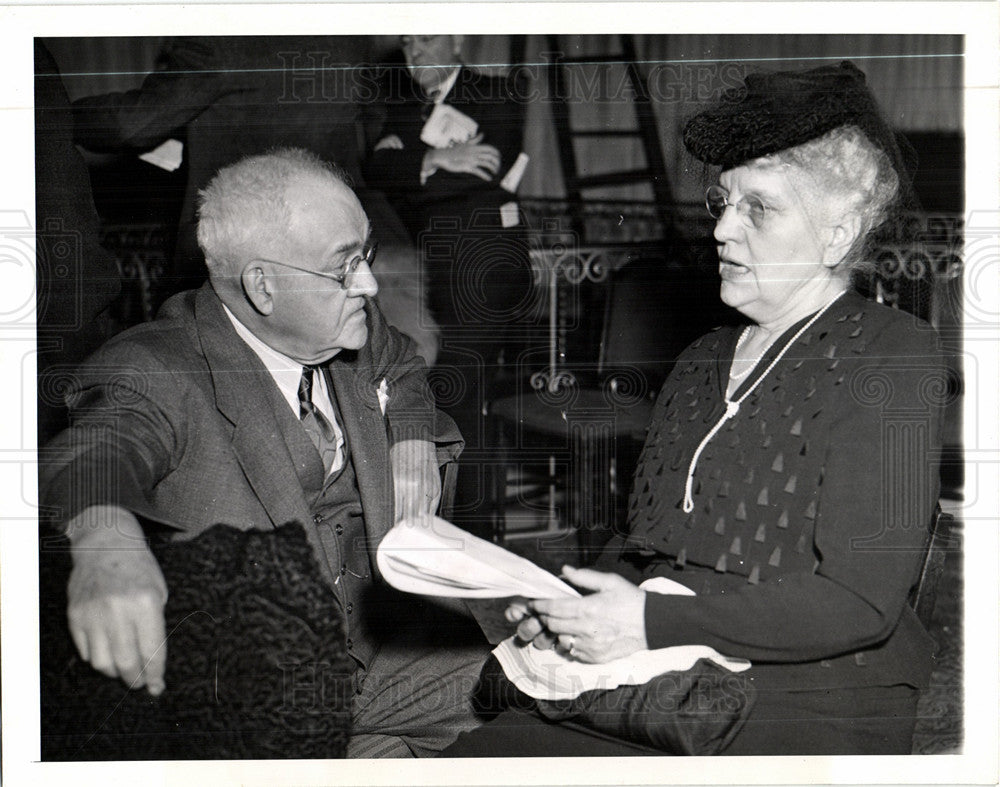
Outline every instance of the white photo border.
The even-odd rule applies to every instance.
[[[506,759],[489,764],[478,761],[330,761],[114,763],[39,763],[37,547],[34,510],[35,480],[33,332],[1,327],[5,416],[0,422],[0,560],[0,600],[2,604],[2,767],[9,784],[89,783],[222,784],[521,784],[617,784],[996,783],[998,728],[997,498],[1000,487],[1000,440],[997,433],[1000,344],[996,331],[967,333],[965,352],[976,359],[979,375],[976,388],[966,391],[966,410],[977,414],[978,433],[964,435],[969,452],[965,483],[975,485],[965,511],[965,738],[963,754],[935,756],[670,759]],[[190,3],[186,5],[10,5],[0,8],[0,60],[2,67],[0,110],[5,151],[0,215],[8,224],[22,216],[34,226],[32,38],[36,36],[124,36],[193,34],[276,35],[328,29],[332,34],[399,34],[416,30],[463,33],[531,32],[774,33],[914,33],[959,34],[965,37],[966,226],[993,252],[983,255],[975,288],[980,314],[997,315],[1000,222],[998,76],[998,6],[991,2],[912,3],[908,2],[582,3],[496,3],[355,3],[296,5]]]

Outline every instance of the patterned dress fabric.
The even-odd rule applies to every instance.
[[[733,394],[733,401],[752,388],[739,411],[704,447],[693,476],[693,512],[681,509],[689,464],[699,442],[722,416],[730,362],[740,328],[720,328],[692,344],[680,357],[658,400],[630,495],[627,539],[612,540],[600,565],[638,580],[662,574],[692,587],[698,597],[649,597],[645,616],[650,647],[700,643],[754,662],[757,675],[771,674],[784,689],[863,685],[924,685],[931,665],[931,642],[905,602],[917,577],[938,493],[940,410],[950,392],[932,328],[910,316],[848,293],[799,338],[767,376],[757,379],[804,322],[789,329]]]

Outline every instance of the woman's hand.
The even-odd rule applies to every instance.
[[[520,639],[533,642],[537,647],[551,647],[553,640],[580,661],[602,663],[626,656],[648,647],[645,635],[645,592],[618,575],[590,570],[563,567],[563,576],[574,585],[597,592],[579,599],[562,598],[513,603],[507,608],[506,617],[511,622],[520,621],[517,632]]]
[[[489,182],[499,170],[501,159],[498,149],[489,144],[482,144],[483,134],[479,133],[466,142],[446,148],[428,150],[425,156],[423,171],[429,175],[440,168],[451,172],[471,174]]]
[[[551,648],[555,643],[555,636],[546,630],[544,625],[529,607],[529,601],[517,601],[510,604],[505,611],[505,619],[511,623],[518,623],[516,634],[519,639],[524,642],[531,642],[534,647],[541,649]]]

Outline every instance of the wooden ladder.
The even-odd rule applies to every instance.
[[[647,85],[639,67],[633,35],[618,34],[618,53],[555,58],[565,53],[560,35],[545,35],[551,61],[546,69],[554,124],[557,135],[560,161],[574,231],[588,243],[584,208],[588,202],[586,192],[603,187],[647,183],[651,185],[658,218],[662,223],[665,240],[674,236],[674,204],[658,132],[656,115]],[[573,122],[573,103],[569,88],[569,70],[577,65],[623,65],[632,95],[631,105],[635,123],[628,129],[577,128]],[[590,175],[582,174],[574,140],[583,138],[639,139],[646,164],[636,169],[614,171]]]

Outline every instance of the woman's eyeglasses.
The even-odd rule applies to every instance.
[[[729,191],[719,185],[713,185],[707,189],[705,203],[709,213],[716,220],[721,219],[727,206],[731,206],[735,208],[739,216],[755,228],[760,228],[764,222],[767,213],[770,209],[757,197],[753,195],[747,195],[736,203],[729,202]]]
[[[342,265],[337,271],[327,272],[312,270],[281,261],[264,258],[257,258],[257,261],[273,264],[299,271],[304,273],[311,274],[332,280],[342,285],[348,276],[354,273],[361,263],[365,262],[370,268],[374,266],[378,245],[378,241],[373,241],[363,247],[360,254],[354,257]]]

